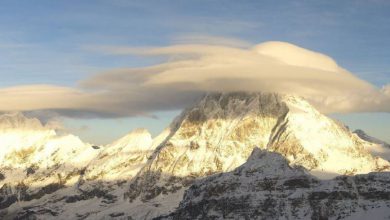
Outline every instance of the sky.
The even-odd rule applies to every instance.
[[[0,6],[0,93],[3,99],[0,111],[6,111],[14,103],[36,110],[44,107],[64,110],[44,114],[60,116],[66,129],[87,141],[99,144],[108,143],[138,127],[147,127],[154,136],[162,131],[195,94],[213,87],[220,88],[221,83],[206,85],[194,82],[192,76],[179,72],[187,82],[175,77],[177,66],[184,64],[193,71],[199,71],[199,82],[210,80],[210,72],[195,68],[200,63],[214,71],[221,79],[237,77],[236,73],[224,73],[222,68],[214,68],[229,59],[232,68],[243,68],[248,72],[256,70],[258,61],[274,67],[272,62],[268,60],[270,56],[288,63],[288,58],[268,53],[267,47],[273,50],[278,46],[263,43],[269,41],[283,41],[300,47],[290,49],[305,57],[306,49],[324,54],[325,58],[314,55],[319,65],[309,67],[311,63],[292,63],[296,74],[307,71],[308,67],[318,70],[319,74],[326,70],[335,73],[336,77],[318,77],[308,74],[301,75],[312,84],[326,86],[317,89],[314,101],[323,104],[327,93],[332,98],[348,93],[348,103],[326,99],[328,105],[323,108],[327,114],[345,123],[353,129],[360,128],[372,135],[390,142],[390,104],[386,94],[390,94],[390,59],[390,2],[385,0],[359,1],[163,1],[124,1],[120,0],[102,1],[22,1],[1,0]],[[192,91],[184,91],[180,97],[174,95],[187,83],[193,83]],[[21,91],[29,96],[27,101],[16,95]],[[38,91],[49,91],[50,97],[37,95]],[[111,92],[102,98],[97,89]],[[282,72],[275,72],[281,77],[288,78]],[[74,103],[66,102],[76,96]],[[127,78],[131,72],[136,78]],[[128,88],[131,92],[124,93],[124,88]],[[265,79],[255,75],[260,82]],[[306,88],[308,83],[298,86]],[[116,95],[124,98],[113,99]],[[331,84],[335,80],[341,84]],[[113,106],[104,108],[98,105]],[[246,87],[245,81],[240,84]]]

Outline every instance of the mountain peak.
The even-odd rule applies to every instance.
[[[134,151],[142,150],[146,150],[151,147],[152,139],[152,137],[150,133],[147,129],[143,128],[138,128],[133,130],[129,133],[123,137],[119,139],[110,145],[112,147],[118,147],[122,149],[128,148],[129,150]]]
[[[378,144],[379,144],[385,147],[390,148],[390,144],[389,144],[384,141],[378,139],[369,135],[364,131],[360,129],[358,129],[353,132],[354,133],[362,139],[371,143]]]
[[[288,107],[282,105],[287,105],[290,107],[290,111],[295,110],[300,110],[308,112],[311,111],[317,112],[317,110],[308,102],[301,96],[294,95],[278,93],[256,92],[215,92],[206,94],[203,98],[198,104],[203,105],[206,107],[213,107],[209,102],[216,102],[220,104],[220,107],[225,109],[231,107],[245,107],[241,105],[247,105],[254,101],[258,102],[259,105],[256,105],[252,107],[260,108],[264,111],[269,110],[276,107],[281,108]],[[230,104],[233,106],[229,106],[229,102],[233,102]],[[272,105],[276,105],[272,107]]]
[[[252,152],[247,162],[236,169],[235,172],[243,172],[251,173],[256,172],[261,173],[262,176],[268,178],[283,176],[287,177],[290,176],[304,175],[305,173],[302,168],[300,170],[298,165],[296,168],[291,167],[285,157],[278,153],[265,150],[261,150],[260,148],[255,147]]]
[[[15,112],[11,113],[6,113],[2,115],[0,115],[0,130],[46,130],[47,128],[41,123],[39,119],[26,117],[23,113],[19,112]]]
[[[298,96],[273,93],[265,93],[230,92],[226,93],[210,93],[204,96],[198,103],[184,111],[180,117],[175,122],[169,138],[158,150],[154,159],[150,161],[150,165],[158,173],[163,172],[175,176],[205,176],[213,173],[230,171],[247,161],[254,147],[280,153],[293,165],[300,165],[310,170],[337,174],[358,173],[365,173],[382,169],[377,162],[364,148],[346,127],[322,114],[303,98]],[[343,166],[336,166],[340,161],[344,161]]]

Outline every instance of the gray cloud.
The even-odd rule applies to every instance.
[[[0,102],[5,104],[1,106],[0,111],[54,111],[61,115],[73,117],[83,117],[87,116],[108,117],[133,116],[138,115],[148,116],[157,110],[171,110],[185,107],[206,92],[223,91],[251,91],[274,92],[294,94],[305,97],[322,111],[326,113],[343,112],[362,112],[373,111],[390,112],[390,86],[379,89],[342,68],[331,58],[325,55],[304,49],[291,44],[280,42],[268,42],[250,47],[246,47],[239,41],[225,40],[224,45],[210,44],[180,44],[166,47],[148,48],[102,47],[97,49],[109,54],[152,56],[163,56],[167,58],[165,63],[139,68],[124,68],[107,71],[81,81],[73,88],[50,85],[34,85],[4,88],[0,90]],[[212,44],[217,42],[217,38],[213,38]],[[196,37],[203,41],[206,37]]]

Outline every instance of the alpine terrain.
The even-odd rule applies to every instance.
[[[291,95],[264,93],[235,93],[212,93],[205,96],[197,103],[184,111],[161,134],[153,139],[146,129],[136,129],[124,137],[106,146],[97,146],[83,142],[76,136],[59,133],[35,119],[29,118],[19,113],[5,114],[0,117],[0,219],[329,219],[363,219],[374,216],[378,219],[390,218],[390,164],[387,156],[388,145],[367,135],[361,131],[351,132],[346,126],[320,113],[303,98]]]

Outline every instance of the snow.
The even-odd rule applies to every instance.
[[[345,220],[360,220],[375,219],[379,220],[380,219],[388,219],[390,218],[390,214],[389,209],[390,211],[390,206],[388,203],[382,202],[378,202],[380,203],[376,206],[378,207],[373,207],[367,210],[360,210],[354,213],[350,216],[346,217]]]

